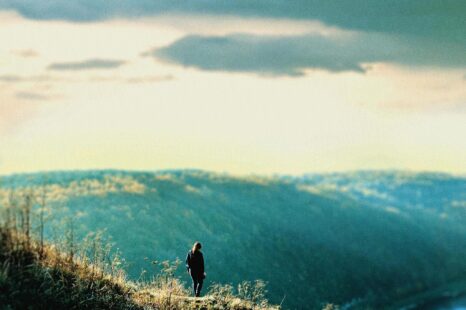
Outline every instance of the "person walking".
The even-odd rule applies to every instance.
[[[186,265],[187,271],[191,276],[193,283],[193,292],[196,297],[199,297],[206,274],[205,274],[203,253],[199,250],[203,247],[200,242],[195,242],[192,248],[188,253],[186,259]]]

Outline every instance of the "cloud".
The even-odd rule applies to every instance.
[[[447,42],[462,42],[463,47],[466,42],[464,34],[466,9],[466,2],[462,0],[394,0],[390,1],[370,0],[354,0],[350,1],[330,0],[249,0],[222,1],[214,0],[190,0],[186,1],[174,0],[161,0],[157,1],[147,0],[138,1],[126,0],[113,1],[103,0],[50,0],[46,1],[28,0],[0,0],[0,8],[17,11],[24,16],[34,19],[52,19],[76,21],[82,22],[124,17],[131,18],[172,13],[195,14],[228,15],[244,17],[255,17],[278,18],[305,20],[318,20],[328,24],[347,29],[369,32],[375,32],[432,38],[436,41]]]
[[[128,83],[132,83],[136,84],[141,83],[153,83],[157,82],[170,81],[174,79],[174,76],[172,75],[163,75],[159,76],[142,76],[126,78],[124,81]]]
[[[1,76],[0,77],[0,82],[11,83],[16,82],[23,81],[23,78],[21,76],[15,75],[3,75]]]
[[[177,63],[189,67],[194,67],[206,70],[212,70],[248,72],[256,72],[261,74],[282,75],[302,75],[305,68],[323,68],[333,71],[343,71],[347,70],[360,71],[364,70],[354,56],[342,55],[337,61],[331,51],[336,49],[336,42],[330,41],[322,37],[284,37],[240,35],[233,35],[218,37],[211,37],[192,35],[183,38],[166,47],[154,50],[152,55],[166,61]]]
[[[20,91],[15,93],[16,98],[23,100],[32,101],[39,101],[48,100],[49,98],[49,96],[44,95],[40,93],[28,91]]]
[[[89,82],[118,82],[131,84],[150,83],[169,81],[174,79],[174,76],[170,75],[149,75],[145,76],[134,76],[130,77],[108,76],[93,76],[88,79]]]
[[[376,62],[391,62],[408,65],[419,66],[438,66],[445,67],[466,66],[466,60],[461,53],[449,53],[448,46],[436,46],[424,41],[413,41],[401,40],[388,35],[370,34],[357,34],[349,36],[332,36],[310,35],[284,36],[261,36],[242,34],[234,34],[223,36],[208,36],[192,35],[186,36],[165,47],[154,49],[144,54],[169,62],[211,71],[252,72],[264,75],[283,75],[296,76],[303,75],[306,69],[322,69],[334,72],[351,71],[362,72],[366,70],[365,64]]]
[[[76,83],[89,82],[117,82],[133,84],[144,83],[152,83],[168,81],[173,80],[174,76],[169,74],[163,75],[149,75],[121,76],[116,76],[113,74],[109,76],[90,76],[86,78],[72,78],[59,76],[43,75],[32,75],[28,76],[24,75],[6,74],[4,75],[0,75],[0,83],[8,84],[29,83],[49,83],[54,82],[69,83],[78,82]]]
[[[207,23],[210,28],[228,29],[228,33],[219,34],[233,45],[249,48],[259,56],[272,57],[271,52],[259,52],[260,47],[266,43],[257,43],[259,37],[252,37],[242,40],[231,37],[232,31],[240,31],[245,33],[258,35],[257,24],[265,29],[265,25],[269,26],[268,35],[285,35],[289,38],[269,38],[272,46],[280,45],[279,41],[288,42],[308,52],[310,46],[319,48],[332,45],[339,50],[341,45],[315,36],[302,36],[306,42],[300,43],[293,39],[289,31],[299,31],[301,36],[306,27],[308,31],[332,29],[337,32],[355,33],[367,36],[359,41],[363,55],[343,55],[344,50],[330,52],[330,56],[338,52],[337,58],[320,56],[313,50],[310,57],[296,55],[288,50],[285,54],[295,58],[288,61],[280,56],[275,57],[285,63],[285,69],[281,71],[258,62],[256,69],[250,64],[241,69],[236,65],[246,63],[245,59],[229,59],[234,63],[228,68],[219,63],[209,66],[198,60],[186,60],[177,52],[177,58],[173,55],[176,45],[172,45],[170,53],[166,52],[164,59],[209,70],[252,71],[268,74],[301,74],[304,68],[323,68],[334,71],[352,70],[363,71],[361,64],[372,59],[392,61],[410,65],[427,65],[451,67],[457,65],[464,66],[464,61],[459,60],[466,53],[466,38],[464,34],[466,9],[466,0],[393,0],[389,1],[367,0],[342,1],[336,0],[242,0],[228,1],[206,0],[161,0],[157,1],[147,0],[135,1],[79,0],[74,1],[58,0],[39,1],[31,0],[0,0],[0,8],[13,10],[28,18],[43,20],[62,20],[84,22],[127,18],[156,17],[166,23],[180,27],[189,34],[199,33],[212,35],[212,39],[217,39],[212,32],[206,31],[195,21],[207,16]],[[60,63],[52,64],[48,69],[59,70],[109,69],[124,64],[116,60],[91,59],[83,62]],[[176,42],[178,46],[182,43],[194,42],[195,36],[188,37]],[[283,32],[279,30],[285,28],[282,23],[295,25]],[[243,20],[242,26],[237,28],[232,26],[231,19],[236,24]],[[383,37],[374,46],[372,37]],[[358,49],[353,43],[342,47]],[[179,16],[180,23],[167,17]],[[323,63],[314,57],[325,58]],[[388,52],[380,44],[387,44]],[[401,49],[392,53],[395,46]],[[368,52],[364,48],[377,50]],[[340,63],[332,63],[336,58]],[[182,27],[183,21],[188,27]]]
[[[120,67],[127,62],[119,60],[99,59],[89,59],[84,61],[72,62],[59,62],[50,64],[48,67],[49,70],[72,71],[84,70],[99,69],[99,70],[114,69]]]
[[[30,58],[39,56],[39,53],[36,51],[32,49],[25,49],[23,50],[16,50],[12,51],[12,53],[18,56],[26,58]]]
[[[64,81],[65,79],[59,77],[55,77],[47,75],[35,75],[27,76],[12,74],[7,74],[3,75],[0,75],[0,82],[5,83],[27,83],[29,82],[36,83],[56,81]]]

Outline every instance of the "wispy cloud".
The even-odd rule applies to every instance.
[[[19,91],[15,93],[16,98],[29,101],[41,101],[50,99],[50,97],[46,95],[37,92],[27,91]]]
[[[24,75],[7,74],[3,75],[0,75],[0,83],[10,84],[27,83],[49,83],[53,82],[62,83],[71,83],[76,82],[80,83],[85,82],[116,82],[136,84],[139,83],[151,83],[169,81],[174,79],[174,76],[170,74],[162,75],[144,75],[140,76],[136,75],[130,76],[118,76],[112,75],[108,76],[106,75],[92,76],[81,78],[75,78],[51,75],[29,75],[31,76]]]
[[[29,58],[35,57],[39,56],[39,53],[36,51],[32,49],[25,49],[23,50],[16,50],[12,51],[12,53],[20,57]]]
[[[132,83],[136,84],[141,83],[153,83],[158,82],[169,81],[174,79],[174,76],[172,75],[162,75],[160,76],[146,76],[134,77],[126,78],[124,81],[128,83]]]
[[[65,81],[69,80],[62,77],[58,77],[47,75],[27,75],[6,74],[4,75],[0,75],[0,82],[7,83],[26,83],[31,82],[36,83],[56,81]]]
[[[0,78],[0,82],[4,82],[9,83],[22,81],[24,79],[20,76],[16,75],[1,75]]]
[[[121,60],[101,59],[89,59],[81,61],[73,62],[58,62],[50,64],[48,67],[49,70],[71,71],[88,70],[96,69],[101,70],[114,69],[119,67],[125,64],[126,62]]]
[[[459,53],[449,53],[448,46],[436,46],[424,41],[415,42],[397,39],[387,35],[371,34],[357,34],[349,36],[331,36],[309,35],[287,36],[262,36],[242,34],[221,36],[208,36],[190,35],[182,38],[163,48],[157,48],[144,54],[169,62],[176,63],[184,66],[216,71],[252,72],[264,75],[283,75],[296,76],[303,75],[306,69],[322,69],[334,72],[348,71],[365,72],[365,64],[375,62],[389,62],[417,66],[442,66],[453,67],[466,65],[466,59]]]
[[[174,79],[174,75],[162,75],[132,76],[128,77],[122,76],[91,76],[84,81],[93,82],[97,82],[101,83],[110,82],[123,83],[132,84],[153,83],[169,81]]]

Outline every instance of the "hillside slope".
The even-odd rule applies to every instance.
[[[73,252],[60,250],[53,244],[42,244],[24,234],[23,228],[13,227],[0,226],[0,309],[93,309],[152,310],[202,309],[223,310],[278,310],[279,307],[270,305],[264,297],[264,287],[260,284],[248,283],[248,292],[242,291],[238,297],[232,288],[225,286],[219,286],[210,290],[208,295],[200,298],[189,297],[190,291],[183,287],[178,278],[166,270],[156,275],[149,281],[126,281],[124,272],[115,263],[118,257],[104,255],[98,258],[94,256],[83,256]]]
[[[25,191],[31,187],[38,192],[45,188],[48,204],[53,209],[47,232],[49,237],[59,236],[62,219],[72,218],[76,234],[82,237],[86,232],[105,229],[127,260],[129,273],[132,278],[138,278],[142,269],[148,268],[144,256],[152,260],[183,258],[194,240],[203,241],[209,282],[236,283],[245,280],[263,279],[268,282],[270,300],[278,304],[285,297],[284,305],[291,308],[319,309],[326,302],[359,305],[382,305],[466,278],[466,228],[463,224],[466,210],[466,179],[440,174],[413,174],[401,172],[365,172],[350,174],[310,175],[302,177],[249,177],[241,178],[199,171],[165,171],[153,173],[114,171],[84,171],[10,176],[1,178],[4,200],[4,205],[8,205],[8,188],[15,188]]]

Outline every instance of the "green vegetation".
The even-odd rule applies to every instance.
[[[189,293],[175,273],[180,261],[170,262],[150,262],[153,266],[161,268],[149,279],[142,279],[138,281],[128,281],[123,270],[120,266],[121,261],[118,255],[112,255],[107,246],[94,239],[90,244],[84,243],[78,246],[74,243],[68,243],[65,251],[60,251],[57,246],[34,240],[28,233],[30,228],[23,219],[29,216],[29,209],[23,207],[5,220],[0,228],[0,309],[168,309],[227,309],[250,310],[257,309],[270,310],[279,308],[270,306],[265,298],[265,284],[261,281],[252,284],[245,282],[238,287],[238,295],[235,295],[231,286],[213,285],[205,298],[189,298]]]
[[[30,190],[37,197],[45,196],[44,203],[36,202],[32,207],[34,218],[31,231],[40,237],[40,213],[46,225],[43,229],[44,238],[59,244],[70,244],[70,240],[95,240],[87,232],[103,231],[118,252],[131,280],[136,281],[144,270],[151,268],[153,259],[174,261],[177,257],[183,259],[193,242],[199,240],[203,243],[207,272],[206,286],[225,282],[216,289],[226,295],[244,281],[265,280],[268,284],[267,299],[286,308],[320,309],[328,303],[359,308],[377,308],[466,279],[466,226],[466,182],[465,178],[436,174],[423,174],[366,172],[349,174],[313,175],[298,178],[286,177],[264,178],[258,177],[240,178],[197,171],[168,171],[153,173],[114,171],[85,171],[10,176],[1,178],[4,212],[16,204]],[[173,275],[185,281],[190,280],[181,269]]]

